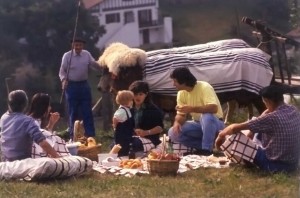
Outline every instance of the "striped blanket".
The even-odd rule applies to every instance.
[[[56,179],[63,178],[80,175],[91,170],[93,165],[92,161],[86,158],[78,156],[67,156],[59,158],[51,158],[45,157],[33,159],[29,158],[22,160],[18,160],[10,162],[0,162],[0,180],[23,179],[27,181],[33,181],[49,179]]]
[[[270,84],[273,74],[272,70],[268,62],[270,57],[269,55],[257,48],[251,48],[242,42],[238,45],[231,45],[231,47],[238,46],[242,48],[229,49],[230,45],[226,44],[224,48],[217,45],[210,45],[216,48],[211,47],[207,48],[207,52],[193,54],[194,50],[192,46],[191,48],[193,52],[189,53],[188,47],[184,47],[184,53],[158,53],[154,56],[155,52],[147,52],[148,57],[144,69],[144,80],[149,83],[151,92],[158,93],[164,95],[176,95],[177,91],[173,85],[172,79],[170,79],[170,74],[175,68],[184,66],[188,67],[198,80],[206,81],[212,85],[217,93],[241,90],[246,90],[258,94],[260,89]],[[227,49],[223,51],[218,51],[218,49]],[[180,49],[175,51],[180,52]]]
[[[240,39],[229,39],[225,40],[221,40],[212,42],[210,42],[203,44],[194,45],[190,46],[178,47],[167,49],[162,49],[150,51],[146,52],[148,58],[149,57],[160,55],[172,55],[177,54],[175,55],[192,54],[196,54],[208,52],[213,52],[222,51],[239,48],[250,48],[250,46],[244,41]]]

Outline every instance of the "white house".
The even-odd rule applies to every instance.
[[[114,42],[121,42],[131,47],[138,47],[145,44],[161,43],[170,44],[172,43],[173,36],[172,25],[172,17],[161,17],[159,13],[159,0],[82,0],[85,7],[87,9],[95,16],[99,19],[99,23],[105,26],[106,34],[101,37],[96,45],[100,49],[101,49]]]

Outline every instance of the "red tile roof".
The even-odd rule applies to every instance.
[[[82,2],[85,8],[88,9],[102,2],[103,1],[105,0],[82,0]]]

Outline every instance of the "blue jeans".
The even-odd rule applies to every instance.
[[[92,100],[91,91],[87,81],[75,82],[69,81],[68,84],[66,91],[66,98],[68,103],[69,123],[69,128],[70,138],[73,138],[74,124],[75,120],[83,120],[84,127],[85,131],[85,136],[88,137],[93,137],[95,136],[95,132],[93,116],[92,111],[92,103],[91,105]]]
[[[215,138],[219,131],[223,129],[224,127],[224,122],[220,120],[213,114],[209,113],[204,113],[200,118],[199,122],[197,121],[187,121],[182,125],[181,130],[178,134],[174,133],[173,128],[169,128],[168,134],[170,138],[173,142],[178,142],[188,147],[190,147],[198,149],[203,149],[207,150],[212,151],[214,144]]]
[[[253,162],[256,165],[261,169],[265,171],[272,172],[272,173],[279,172],[291,172],[297,169],[297,167],[298,163],[293,164],[289,164],[284,162],[269,160],[266,156],[265,152],[260,146],[259,148]]]

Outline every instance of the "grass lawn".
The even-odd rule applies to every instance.
[[[36,182],[10,181],[0,181],[0,198],[12,197],[19,198],[28,197],[32,198],[73,197],[84,198],[113,197],[209,197],[229,197],[236,197],[277,198],[294,198],[299,197],[299,172],[291,175],[279,174],[269,174],[261,172],[254,168],[248,168],[240,166],[231,166],[233,167],[223,169],[205,168],[189,171],[176,177],[161,177],[145,175],[129,178],[122,176],[116,176],[107,174],[103,174],[93,171],[79,177],[74,177],[62,180],[54,180],[40,183]],[[112,132],[105,132],[98,130],[97,136],[97,140],[101,140],[104,152],[109,150],[108,146],[112,139]],[[245,117],[245,112],[240,108],[239,115],[235,115],[235,120],[242,122]],[[101,120],[95,119],[96,129],[101,128]],[[57,130],[65,129],[65,125],[61,124],[57,126]]]
[[[116,176],[107,174],[103,174],[93,171],[79,177],[74,177],[62,180],[54,180],[40,183],[36,182],[10,181],[0,181],[0,198],[9,197],[21,198],[26,197],[34,198],[71,197],[85,198],[112,197],[207,197],[263,197],[294,198],[298,197],[299,185],[299,174],[296,173],[291,175],[277,174],[273,175],[261,172],[254,168],[248,168],[240,166],[231,166],[233,167],[223,169],[205,168],[189,171],[176,177],[161,177],[145,175],[129,178],[122,176]],[[112,138],[112,132],[102,132],[98,131],[97,138],[103,145],[103,151],[109,151],[108,146]],[[96,119],[95,122],[98,129],[101,125],[100,120]],[[62,130],[65,127],[60,126]]]
[[[0,193],[0,197],[29,197],[33,198],[38,197],[74,197],[82,198],[113,197],[258,197],[287,198],[298,197],[299,181],[297,176],[290,176],[282,174],[269,175],[269,174],[260,173],[253,169],[248,169],[240,167],[232,167],[228,169],[200,169],[188,172],[176,177],[168,177],[136,176],[132,178],[128,178],[120,176],[106,175],[102,175],[96,172],[93,172],[77,178],[72,178],[64,180],[52,181],[44,183],[28,183],[19,181],[9,182],[2,181],[0,184],[1,188]]]

